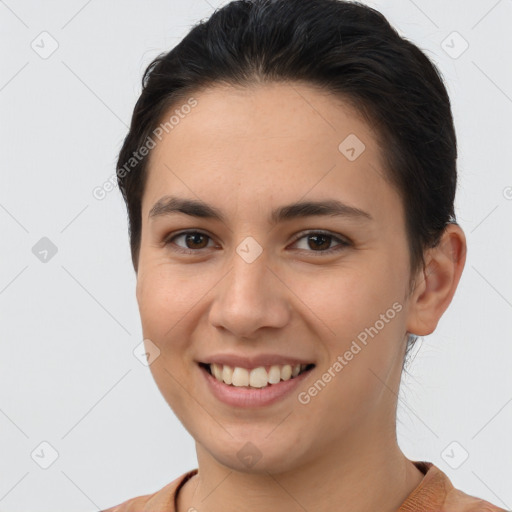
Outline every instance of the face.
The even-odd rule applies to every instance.
[[[305,84],[275,84],[243,89],[217,86],[194,95],[196,103],[151,151],[142,209],[143,222],[137,279],[137,296],[147,351],[158,355],[149,367],[165,399],[204,452],[219,463],[243,471],[286,471],[333,452],[386,441],[394,436],[394,408],[405,346],[408,317],[409,257],[402,202],[398,193],[384,178],[381,154],[373,130],[347,103]],[[314,368],[289,380],[259,388],[239,388],[215,381],[200,364],[214,361],[250,369],[277,363],[314,364]],[[243,458],[244,450],[253,450],[261,459],[252,469]],[[179,204],[183,200],[203,202],[202,207]],[[238,378],[245,379],[243,371],[235,370]],[[306,201],[310,206],[288,207]]]

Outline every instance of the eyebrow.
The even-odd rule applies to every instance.
[[[272,211],[268,222],[272,225],[292,219],[313,216],[339,216],[365,220],[373,220],[373,217],[367,212],[334,199],[329,199],[320,201],[304,201],[282,206]],[[225,217],[219,209],[200,200],[180,198],[175,196],[164,196],[156,202],[149,212],[148,219],[180,213],[195,217],[217,220],[225,223]]]

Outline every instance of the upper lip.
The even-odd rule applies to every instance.
[[[306,360],[291,356],[275,354],[260,354],[252,356],[245,356],[234,354],[216,354],[204,358],[201,362],[205,364],[210,364],[215,363],[221,365],[227,365],[231,367],[237,367],[251,369],[275,365],[283,365],[288,364],[292,365],[303,364],[305,365],[312,364],[312,360]]]

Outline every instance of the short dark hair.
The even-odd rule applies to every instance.
[[[144,145],[171,107],[194,93],[217,84],[240,86],[274,82],[303,82],[319,87],[356,107],[377,133],[386,179],[396,187],[403,201],[412,275],[424,264],[424,249],[436,246],[447,224],[456,221],[454,207],[457,177],[456,164],[457,153],[456,138],[449,97],[438,69],[417,46],[400,35],[378,11],[360,3],[340,0],[235,0],[214,12],[210,18],[195,25],[177,46],[155,58],[147,67],[142,78],[142,91],[134,109],[130,128],[120,151],[117,164],[117,177],[128,211],[130,243],[133,266],[137,272],[142,228],[141,205],[147,174],[147,158],[134,159],[133,154]],[[127,171],[130,158],[133,163]]]

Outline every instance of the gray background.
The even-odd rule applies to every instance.
[[[99,201],[91,193],[114,174],[117,153],[124,138],[146,65],[159,53],[174,46],[195,23],[222,4],[214,0],[91,1],[6,1],[0,1],[1,66],[0,73],[1,164],[0,211],[0,511],[94,511],[158,489],[196,465],[194,443],[158,392],[149,371],[132,353],[142,339],[135,294],[135,277],[130,261],[125,207],[117,187]],[[399,403],[398,438],[405,453],[410,459],[432,461],[448,474],[455,486],[511,510],[512,414],[512,229],[512,143],[511,0],[459,1],[398,0],[366,2],[382,11],[402,34],[420,46],[440,68],[452,99],[460,151],[457,214],[468,240],[468,261],[454,300],[434,333],[418,342],[415,359],[404,378]]]

